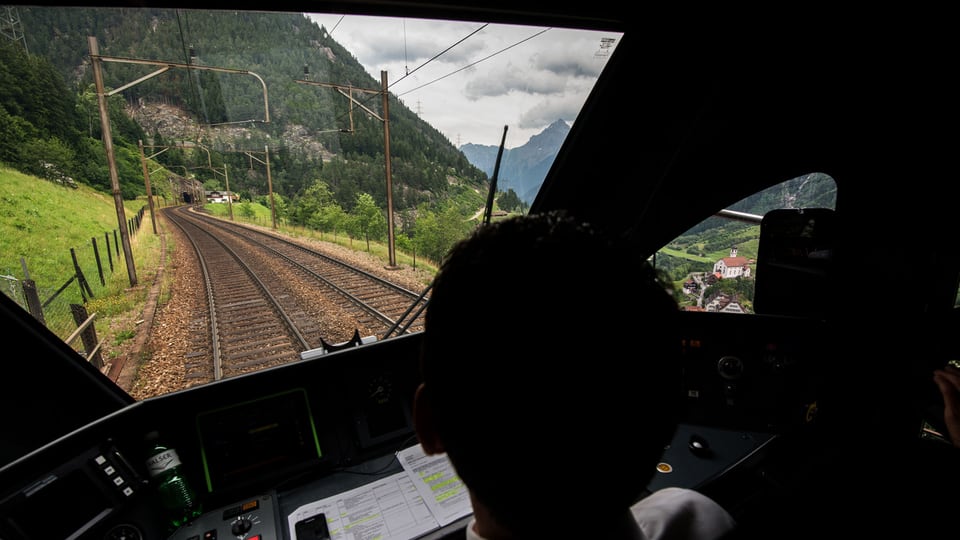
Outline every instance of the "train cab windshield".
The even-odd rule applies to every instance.
[[[425,454],[414,429],[425,319],[436,275],[453,248],[479,229],[520,216],[563,211],[624,245],[653,269],[680,310],[675,347],[677,427],[643,495],[678,486],[710,496],[737,521],[734,538],[804,537],[811,534],[898,531],[919,537],[953,528],[947,511],[960,501],[941,478],[960,478],[960,424],[951,429],[950,393],[934,383],[934,371],[960,368],[955,334],[960,303],[960,259],[952,241],[957,191],[943,138],[923,120],[945,118],[949,105],[940,19],[911,25],[913,14],[900,14],[917,35],[889,35],[872,26],[818,15],[751,26],[734,13],[639,13],[612,5],[548,6],[526,1],[485,4],[392,1],[275,4],[233,8],[160,2],[0,5],[0,312],[9,342],[0,461],[0,537],[6,540],[463,538],[474,516],[468,491],[445,455]],[[191,493],[191,514],[171,522],[156,470],[172,462]],[[497,354],[521,340],[545,339],[491,320],[467,346]],[[562,475],[596,474],[604,456],[543,456]],[[544,276],[558,294],[614,294],[620,283],[573,283]],[[639,329],[650,320],[626,304],[615,313],[571,314],[568,339],[598,339],[579,335],[577,317],[631,318]],[[501,310],[536,309],[523,294],[488,299]],[[591,359],[572,355],[555,363],[588,374]],[[605,336],[622,341],[625,361],[645,344],[627,336]],[[580,442],[576,426],[600,421],[571,418],[570,441]]]

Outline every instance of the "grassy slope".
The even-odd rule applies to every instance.
[[[35,282],[42,302],[46,301],[74,275],[72,249],[94,294],[87,304],[88,312],[97,314],[96,328],[106,334],[98,336],[109,344],[133,336],[134,328],[122,328],[109,333],[112,320],[122,317],[136,319],[136,312],[142,308],[146,293],[145,284],[151,283],[160,260],[160,237],[153,234],[150,212],[145,212],[139,231],[129,237],[136,268],[133,287],[123,258],[114,251],[108,256],[106,244],[107,238],[120,240],[117,211],[113,197],[85,186],[72,189],[0,166],[0,269],[4,293],[18,299],[19,280],[29,278]],[[44,311],[47,326],[64,339],[76,327],[69,312],[69,303],[82,303],[79,286],[75,280]],[[146,200],[124,201],[125,220],[132,220],[147,204]],[[96,238],[105,280],[101,285],[92,241]],[[112,271],[108,260],[112,255]]]

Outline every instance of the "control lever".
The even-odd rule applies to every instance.
[[[696,434],[692,434],[689,439],[688,443],[688,447],[691,453],[698,457],[705,458],[711,457],[713,453],[708,441],[703,437]]]

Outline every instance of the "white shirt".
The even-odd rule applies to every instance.
[[[697,491],[674,487],[660,489],[633,505],[631,511],[646,539],[714,539],[722,537],[733,529],[736,523],[732,516],[716,502]]]
[[[684,488],[666,487],[653,493],[633,505],[630,509],[638,527],[638,538],[646,540],[682,539],[695,540],[710,540],[720,538],[732,530],[736,524],[732,516],[715,501],[696,491]],[[474,531],[475,520],[471,519],[466,529],[466,540],[486,540]]]

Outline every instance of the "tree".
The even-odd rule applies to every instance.
[[[294,201],[290,213],[290,217],[295,224],[306,225],[325,207],[331,205],[335,205],[340,206],[336,202],[332,191],[327,183],[323,181],[316,181],[299,196]]]
[[[455,204],[448,204],[441,212],[438,217],[439,231],[438,243],[434,249],[440,254],[435,260],[442,261],[454,244],[469,234],[475,228],[476,223],[472,221],[468,221],[463,218],[463,214]]]
[[[412,243],[420,254],[434,261],[441,262],[454,244],[468,234],[474,227],[473,222],[465,220],[462,213],[454,202],[447,203],[436,212],[425,207],[419,210],[417,220],[414,226],[415,235]]]
[[[48,139],[34,139],[24,144],[22,151],[22,157],[20,161],[23,165],[23,171],[45,179],[61,183],[69,176],[68,171],[74,171],[74,150],[57,138],[52,137]]]
[[[260,196],[257,200],[260,204],[268,208],[271,208],[275,214],[275,218],[279,220],[286,218],[288,211],[288,205],[286,200],[278,193],[274,192],[274,193]],[[273,202],[271,204],[271,194],[273,198]]]
[[[246,218],[251,219],[256,217],[256,212],[254,208],[252,203],[248,202],[243,202],[238,205],[239,209],[238,209],[240,216]]]
[[[23,154],[21,148],[25,147],[25,142],[33,139],[36,128],[23,118],[16,116],[10,116],[4,108],[0,105],[0,162],[19,168]]]
[[[363,236],[366,242],[367,251],[370,252],[370,238],[382,239],[386,232],[386,219],[370,194],[362,192],[357,195],[356,203],[352,212],[358,232]]]
[[[409,252],[414,249],[414,245],[411,238],[404,234],[395,234],[395,244],[396,248],[402,251],[410,253]]]
[[[423,208],[418,211],[418,216],[413,228],[414,232],[413,242],[414,249],[425,257],[429,258],[435,261],[441,261],[442,252],[436,247],[440,245],[439,236],[439,226],[436,214],[426,208]]]
[[[507,211],[515,211],[520,210],[522,211],[525,205],[514,190],[511,187],[506,193],[502,193],[497,200],[497,203],[500,208]]]
[[[331,203],[322,207],[315,212],[308,221],[309,226],[323,232],[332,232],[335,236],[338,231],[346,230],[349,217],[347,213],[335,202],[331,200]]]

